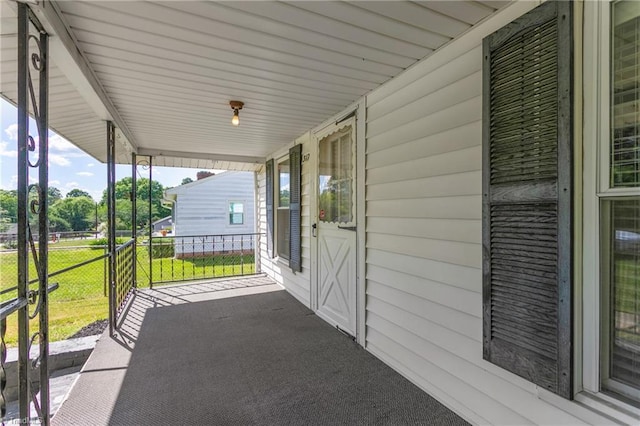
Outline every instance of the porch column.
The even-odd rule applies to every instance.
[[[40,388],[40,415],[42,425],[50,425],[49,367],[48,362],[49,353],[48,306],[48,238],[49,234],[48,211],[48,58],[48,35],[40,28],[39,102],[38,106],[33,107],[39,135],[39,157],[37,162],[39,175],[37,208],[32,208],[33,212],[39,215],[38,243],[39,253],[35,260],[38,273],[39,283],[38,294],[39,304],[37,310],[39,316]]]
[[[107,213],[108,235],[109,265],[108,272],[109,292],[109,325],[110,335],[114,335],[116,316],[116,297],[115,293],[116,267],[116,238],[115,195],[115,126],[111,121],[107,121]]]
[[[19,393],[20,423],[29,424],[31,419],[30,402],[34,403],[41,424],[49,425],[48,316],[48,216],[48,35],[25,3],[18,3],[18,53],[17,57],[18,67],[17,83],[18,159],[17,211],[18,227],[18,265],[17,298],[25,305],[18,310],[19,370]],[[29,357],[29,348],[32,342],[39,344],[39,366],[40,394],[39,403],[31,387],[31,363]],[[38,289],[32,292],[29,287],[29,250],[33,257],[37,277],[32,283],[38,282]],[[38,247],[37,251],[29,222],[30,213],[38,218]],[[38,143],[28,127],[30,110],[37,127]],[[39,328],[32,337],[29,330],[29,320],[37,317]],[[38,170],[38,183],[29,185],[29,171],[33,168]],[[35,34],[30,33],[33,27]],[[38,91],[34,88],[37,83]]]
[[[28,285],[29,277],[28,226],[28,185],[29,169],[28,165],[29,139],[28,131],[29,107],[28,93],[29,51],[29,25],[28,8],[26,4],[18,3],[18,95],[17,121],[18,127],[17,214],[17,256],[18,268],[17,295],[19,299],[27,300],[29,291]],[[18,352],[20,421],[28,422],[30,417],[29,339],[29,309],[27,305],[18,311],[19,354]]]
[[[152,290],[153,288],[153,252],[152,248],[153,244],[153,227],[151,219],[152,215],[152,170],[153,166],[152,159],[153,157],[149,156],[149,183],[148,202],[149,210],[148,214],[149,234],[149,285]]]
[[[134,241],[133,252],[133,257],[132,284],[132,288],[137,288],[137,273],[136,275],[137,267],[137,156],[135,152],[131,153],[132,175],[131,205],[132,211],[132,233],[131,237]]]

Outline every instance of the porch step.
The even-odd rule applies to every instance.
[[[51,415],[55,414],[61,405],[69,391],[77,379],[79,375],[82,365],[76,366],[59,370],[51,374],[50,383],[50,404]],[[7,424],[12,424],[12,421],[17,422],[20,416],[19,411],[19,402],[15,400],[7,403],[7,412],[6,417],[2,420]],[[31,413],[33,417],[37,416],[34,405],[31,403]],[[40,423],[34,417],[33,424]]]
[[[71,368],[81,368],[86,361],[93,350],[100,335],[94,335],[80,338],[64,340],[55,342],[49,344],[49,369],[53,378],[54,373]],[[7,358],[5,366],[5,370],[7,374],[7,385],[5,391],[5,396],[9,402],[18,400],[18,348],[9,348],[7,352]],[[35,345],[31,348],[30,355],[32,360],[39,355],[39,345]]]

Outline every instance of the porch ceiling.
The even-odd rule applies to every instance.
[[[120,117],[124,133],[138,153],[157,156],[154,163],[171,166],[253,169],[267,156],[428,55],[507,3],[503,1],[341,2],[330,1],[298,2],[219,2],[63,1],[53,4],[55,13],[80,51],[80,55]],[[52,69],[51,123],[54,128],[90,154],[104,162],[104,113],[97,111],[65,61],[52,55],[52,60],[60,67]],[[2,48],[2,95],[15,100],[15,55]],[[237,128],[231,127],[229,100],[242,100],[246,106],[240,113],[241,125]],[[6,33],[3,19],[3,41]]]

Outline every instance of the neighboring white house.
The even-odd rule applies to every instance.
[[[253,234],[255,230],[254,200],[255,188],[254,174],[250,172],[227,171],[167,190],[164,195],[165,201],[171,203],[173,223],[173,234],[176,238],[175,243],[175,254],[177,258],[209,255],[214,252],[243,251],[253,251]]]

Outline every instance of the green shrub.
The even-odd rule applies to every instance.
[[[108,246],[109,243],[107,237],[103,237],[101,238],[95,239],[88,241],[88,245],[95,249],[100,248],[104,246]],[[126,243],[129,239],[130,238],[122,237],[116,237],[116,244],[119,245]],[[99,247],[94,247],[97,246]]]
[[[17,249],[17,240],[12,240],[5,242],[3,245],[5,249]]]

